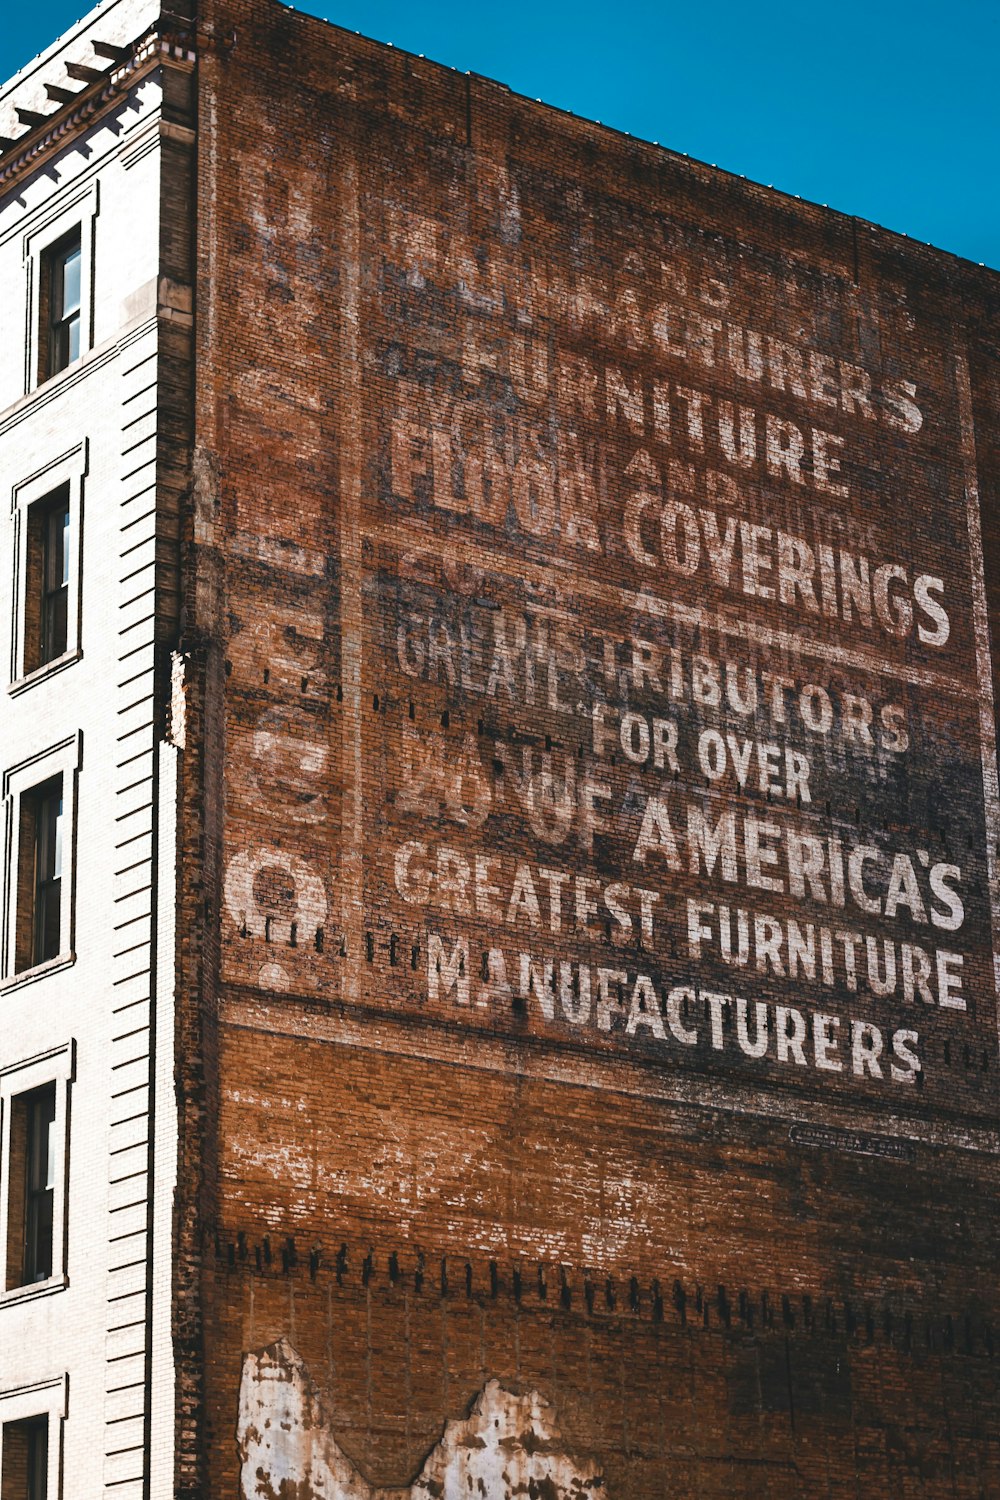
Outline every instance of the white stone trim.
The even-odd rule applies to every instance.
[[[3,1467],[3,1435],[6,1424],[45,1416],[48,1421],[48,1455],[47,1494],[48,1500],[62,1500],[62,1431],[68,1412],[68,1375],[62,1374],[49,1379],[0,1392],[0,1475]]]
[[[26,266],[28,280],[26,306],[24,388],[26,393],[51,380],[57,380],[67,371],[59,371],[42,383],[37,380],[40,335],[39,314],[41,265],[44,251],[78,226],[80,230],[81,262],[80,359],[94,347],[94,227],[99,208],[99,181],[95,178],[80,192],[78,185],[69,199],[59,204],[59,194],[46,206],[54,210],[43,223],[23,235],[22,256]],[[79,360],[66,367],[72,370]]]

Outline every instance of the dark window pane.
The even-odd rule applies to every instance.
[[[45,1418],[29,1423],[28,1442],[28,1473],[27,1500],[47,1500],[48,1490],[48,1422]]]
[[[58,956],[60,949],[63,804],[60,784],[60,789],[42,794],[37,803],[35,861],[34,963],[41,963]]]
[[[80,230],[76,231],[46,252],[47,285],[47,329],[42,328],[47,337],[49,352],[48,367],[42,371],[42,378],[56,374],[80,357],[81,273],[82,264]]]
[[[53,1272],[53,1222],[55,1179],[55,1084],[37,1090],[28,1096],[25,1225],[23,1283],[28,1284],[48,1279]]]
[[[67,589],[59,589],[46,602],[42,664],[56,659],[65,652],[67,640]]]
[[[67,646],[67,621],[69,558],[69,508],[68,495],[64,493],[50,507],[46,516],[43,537],[42,577],[43,585],[40,663],[44,664],[63,654]]]
[[[0,1492],[3,1500],[48,1500],[48,1419],[42,1415],[28,1420],[6,1423],[3,1428],[3,1468]]]
[[[57,957],[60,951],[60,881],[49,881],[40,894],[38,932],[39,946],[35,956],[35,963],[43,963]]]
[[[52,329],[52,368],[51,373],[55,374],[64,369],[70,364],[69,326],[61,322]]]
[[[61,774],[21,795],[18,822],[17,890],[15,924],[15,973],[59,957],[66,937],[62,906],[63,836],[63,779]]]

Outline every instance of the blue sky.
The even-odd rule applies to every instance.
[[[488,5],[442,0],[403,3],[375,0],[320,0],[302,7],[354,30],[458,68],[493,76],[517,90],[792,193],[835,207],[1000,269],[1000,5],[997,0],[847,0],[821,6],[806,0],[717,0],[710,6],[696,0],[573,5],[557,0],[509,0]],[[30,8],[10,0],[11,11],[0,30],[0,77],[7,77],[78,17],[82,0],[40,0]]]

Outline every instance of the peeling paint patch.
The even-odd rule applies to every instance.
[[[604,1481],[597,1465],[587,1460],[581,1468],[567,1455],[550,1404],[536,1392],[518,1396],[491,1379],[478,1394],[467,1418],[447,1421],[441,1440],[429,1455],[412,1486],[374,1489],[346,1456],[334,1437],[321,1397],[302,1359],[284,1338],[262,1352],[245,1356],[241,1384],[237,1440],[241,1463],[242,1500],[419,1500],[589,1500],[605,1500]]]

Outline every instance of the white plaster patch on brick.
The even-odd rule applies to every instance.
[[[169,741],[179,749],[186,749],[186,671],[187,659],[180,651],[173,651],[171,658],[171,690],[169,710]]]
[[[535,1391],[518,1396],[491,1379],[479,1393],[467,1418],[450,1421],[411,1487],[373,1488],[341,1449],[334,1436],[321,1397],[301,1358],[285,1338],[260,1353],[245,1356],[241,1386],[237,1438],[241,1462],[241,1495],[244,1500],[279,1500],[286,1495],[327,1500],[450,1500],[508,1500],[531,1495],[539,1500],[597,1500],[606,1493],[599,1467],[589,1460],[580,1467],[567,1454],[550,1405]]]
[[[300,1357],[286,1340],[282,1340],[257,1355],[245,1355],[240,1393],[237,1440],[241,1461],[241,1495],[247,1500],[275,1500],[284,1493],[325,1496],[327,1500],[372,1500],[372,1489],[349,1461],[329,1431],[319,1395]]]

